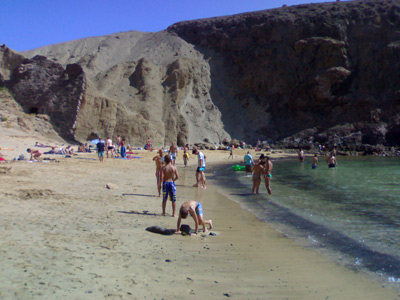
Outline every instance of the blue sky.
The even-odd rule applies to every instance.
[[[105,35],[129,30],[146,31],[158,31],[166,29],[170,25],[180,21],[235,14],[239,13],[280,7],[286,3],[287,6],[308,3],[333,2],[321,0],[316,1],[312,0],[139,0],[51,0],[0,0],[0,44],[6,44],[9,48],[19,51],[28,50],[48,45],[82,38]]]

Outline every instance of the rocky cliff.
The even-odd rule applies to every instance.
[[[303,5],[218,18],[184,22],[173,25],[167,29],[195,46],[209,58],[213,86],[210,94],[222,113],[223,122],[230,125],[231,134],[253,141],[257,138],[267,138],[284,141],[286,145],[306,147],[317,143],[334,144],[344,147],[365,144],[400,145],[400,139],[400,75],[400,6],[398,1],[358,1]]]
[[[363,148],[366,144],[392,146],[400,145],[400,3],[393,0],[339,2],[296,6],[223,17],[183,22],[172,25],[166,31],[155,33],[128,32],[58,44],[22,53],[31,58],[39,54],[67,68],[67,64],[77,64],[82,67],[86,83],[81,98],[77,114],[72,131],[76,139],[83,140],[96,135],[107,136],[126,135],[131,142],[143,142],[149,137],[163,145],[174,141],[180,144],[207,141],[218,143],[224,138],[232,136],[252,143],[258,139],[268,140],[292,147],[302,146],[306,148],[321,144],[352,150]]]

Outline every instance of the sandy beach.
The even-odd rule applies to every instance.
[[[107,159],[100,165],[95,153],[70,157],[43,155],[58,160],[53,162],[12,161],[11,159],[24,152],[26,147],[33,147],[38,137],[20,135],[10,130],[1,129],[2,148],[11,148],[15,150],[0,150],[10,162],[0,165],[0,225],[2,229],[0,235],[0,299],[253,299],[400,299],[398,293],[391,287],[373,280],[369,275],[353,271],[337,264],[320,254],[298,245],[256,218],[219,192],[220,188],[212,182],[212,165],[226,160],[230,152],[206,151],[209,178],[206,190],[191,187],[195,181],[196,156],[191,155],[188,168],[184,168],[182,158],[179,154],[177,165],[180,177],[177,183],[177,208],[184,201],[192,199],[203,203],[205,218],[213,219],[215,236],[200,234],[196,236],[166,236],[145,231],[147,227],[155,225],[175,229],[177,219],[171,217],[171,203],[167,203],[167,216],[161,216],[161,200],[157,195],[153,158],[157,153],[136,149],[133,154],[142,158],[129,160]],[[234,163],[241,161],[245,152],[234,152]],[[193,221],[188,219],[183,222],[193,227]],[[109,183],[115,185],[115,189],[106,188]],[[42,141],[40,142],[59,143],[59,141]]]

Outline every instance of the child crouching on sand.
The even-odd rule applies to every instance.
[[[194,200],[191,200],[184,202],[181,207],[179,213],[179,217],[177,223],[177,233],[181,233],[180,232],[181,219],[186,219],[189,214],[191,215],[195,223],[195,233],[197,233],[199,224],[203,225],[203,232],[207,232],[207,228],[206,228],[205,224],[209,224],[209,229],[213,228],[212,224],[212,220],[204,220],[203,217],[203,210],[200,202],[192,201]]]

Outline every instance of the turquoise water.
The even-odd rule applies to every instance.
[[[219,170],[219,179],[232,186],[230,196],[254,213],[260,219],[275,225],[287,235],[314,247],[327,250],[335,254],[337,259],[346,259],[346,263],[358,268],[365,268],[391,278],[396,281],[400,278],[400,158],[376,158],[370,157],[356,158],[339,157],[339,166],[335,169],[329,169],[324,159],[320,157],[320,166],[316,169],[311,169],[311,159],[302,164],[295,160],[274,161],[273,178],[271,184],[273,195],[268,195],[264,186],[260,187],[261,195],[251,195],[251,178],[245,176],[244,172],[233,172],[226,166]]]

